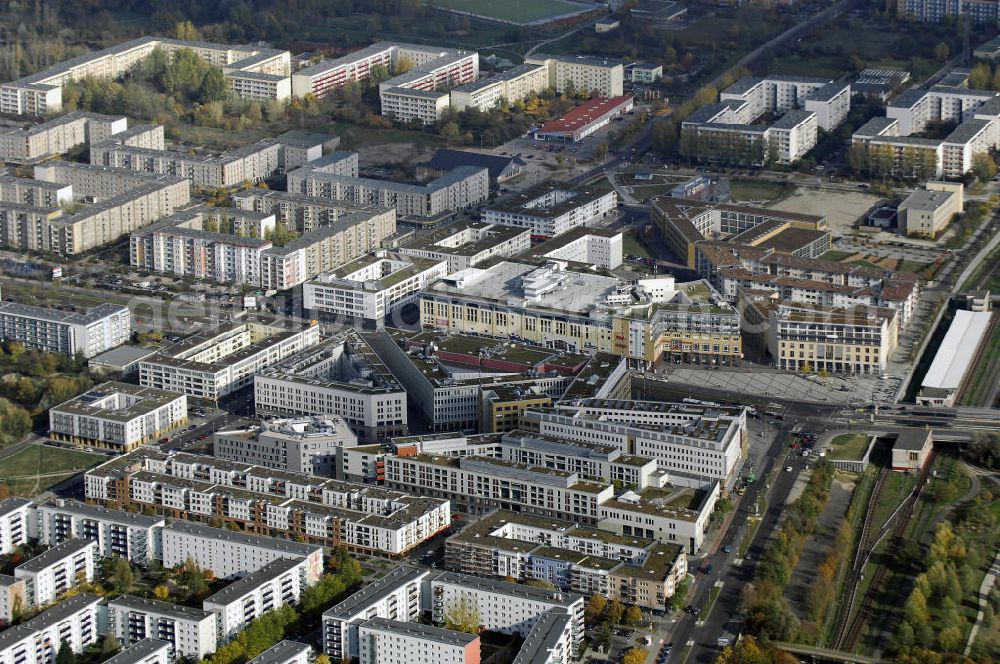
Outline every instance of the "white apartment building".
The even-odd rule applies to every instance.
[[[477,664],[480,660],[480,640],[478,635],[416,623],[375,617],[358,625],[359,659],[360,664],[412,664],[416,662],[431,662],[443,664]]]
[[[464,604],[478,611],[479,622],[486,630],[526,637],[538,621],[549,611],[554,609],[566,613],[570,618],[569,631],[573,655],[577,657],[584,635],[584,625],[583,620],[584,600],[581,595],[550,590],[450,572],[442,572],[429,579],[424,591],[434,624],[441,624],[450,611]]]
[[[120,643],[131,645],[148,637],[168,642],[171,646],[173,657],[201,660],[216,650],[218,645],[215,614],[202,610],[152,599],[128,595],[123,595],[110,600],[106,605],[108,631],[114,634]]]
[[[24,607],[28,606],[28,601],[25,582],[10,575],[0,574],[0,626],[8,626],[23,613]]]
[[[88,500],[129,505],[194,521],[220,520],[236,523],[246,530],[283,539],[248,536],[250,540],[232,539],[237,533],[201,526],[205,540],[222,539],[201,552],[194,532],[162,537],[164,544],[180,539],[185,548],[160,555],[182,563],[187,554],[211,556],[203,565],[224,565],[232,572],[239,572],[241,546],[252,552],[254,545],[261,549],[255,563],[260,566],[276,557],[290,557],[285,548],[268,546],[274,543],[305,547],[285,540],[303,540],[325,546],[345,546],[348,550],[397,558],[446,529],[451,523],[451,509],[448,500],[415,496],[374,486],[270,469],[187,453],[163,454],[147,448],[94,468],[85,474],[85,490]],[[309,574],[320,574],[321,562],[317,553]],[[308,547],[294,550],[300,554],[312,556]],[[176,522],[170,528],[179,529],[184,522]]]
[[[623,259],[622,233],[601,228],[592,228],[578,227],[561,234],[537,248],[538,255],[548,259],[568,261],[610,269],[615,269],[621,266]]]
[[[450,274],[476,265],[496,256],[507,257],[518,255],[531,247],[530,232],[526,229],[519,229],[505,225],[497,225],[474,221],[461,221],[422,236],[398,249],[400,254],[432,261],[447,261],[447,273]]]
[[[790,163],[798,160],[814,147],[817,141],[818,118],[815,112],[806,110],[790,110],[768,128],[767,132],[768,150],[772,149],[770,145],[775,145],[781,161],[785,163]]]
[[[337,473],[339,451],[346,447],[356,446],[358,440],[343,418],[335,416],[266,420],[258,427],[238,430],[218,431],[213,434],[213,454],[218,458],[306,474],[333,477]]]
[[[0,501],[0,555],[8,555],[13,552],[15,548],[27,543],[31,526],[30,522],[33,517],[34,503],[30,500],[19,497],[10,497]]]
[[[0,159],[7,162],[24,163],[32,163],[63,154],[80,145],[103,140],[112,135],[126,131],[127,119],[123,116],[114,116],[78,111],[26,128],[12,127],[0,129]],[[0,86],[0,104],[2,104],[2,86]]]
[[[410,122],[419,121],[426,125],[436,123],[450,106],[450,100],[449,93],[432,90],[426,90],[398,87],[391,87],[380,91],[381,107],[381,114],[396,120]]]
[[[543,66],[548,72],[548,86],[561,93],[569,89],[593,92],[605,97],[615,97],[623,95],[624,83],[624,64],[597,57],[586,56],[536,54],[525,59],[525,64]]]
[[[305,349],[256,374],[254,378],[254,394],[255,410],[258,416],[332,415],[342,418],[362,442],[379,441],[407,433],[407,392],[359,333],[353,331],[336,336],[323,345]],[[216,455],[221,449],[217,444]]]
[[[275,609],[287,604],[293,605],[298,603],[302,592],[306,588],[307,560],[300,558],[278,558],[232,583],[203,601],[203,610],[217,615],[219,639],[223,642],[230,641],[254,620]]]
[[[166,523],[162,517],[154,517],[73,501],[58,501],[38,505],[35,511],[37,516],[37,535],[39,543],[52,546],[73,538],[80,538],[94,541],[97,545],[96,554],[103,557],[123,557],[134,563],[144,565],[150,561],[162,557],[159,547],[159,533]]]
[[[502,103],[513,102],[524,99],[533,94],[539,94],[549,87],[549,72],[546,66],[525,63],[489,77],[455,87],[450,91],[450,105],[457,113],[472,107],[485,112],[497,107]]]
[[[299,323],[259,317],[255,320],[236,323],[226,323],[196,334],[141,362],[139,367],[140,385],[181,393],[204,400],[216,400],[234,391],[252,384],[254,373],[319,341],[319,326],[314,323]]]
[[[331,198],[359,205],[372,205],[395,209],[398,217],[435,218],[474,206],[488,199],[489,193],[489,172],[487,168],[468,166],[460,166],[449,173],[424,185],[417,185],[337,174],[304,166],[289,175],[288,191],[309,196]]]
[[[401,564],[384,576],[364,586],[341,602],[324,612],[322,618],[323,651],[335,662],[360,657],[359,629],[364,622],[376,618],[380,618],[409,623],[416,622],[427,605],[422,601],[422,587],[430,575],[430,570]]]
[[[20,342],[27,347],[48,352],[57,352],[72,356],[79,353],[88,358],[92,357],[129,341],[131,337],[131,314],[128,307],[106,303],[96,306],[85,313],[71,312],[3,301],[0,305],[0,336],[3,340]]]
[[[345,251],[349,251],[358,245],[369,241],[367,234],[380,234],[373,244],[355,255],[347,255],[339,260],[343,263],[378,247],[381,239],[395,233],[395,211],[373,206],[357,206],[348,202],[328,198],[308,196],[297,192],[295,186],[290,186],[288,191],[253,189],[238,192],[233,195],[233,205],[239,209],[275,216],[278,222],[301,233],[308,233],[324,227],[336,227],[341,225],[344,218],[349,218],[353,213],[367,212],[375,216],[380,225],[370,229],[358,229],[358,237],[348,234],[343,240]],[[322,166],[317,166],[318,160],[304,166],[305,172],[315,170],[326,172]],[[300,182],[297,189],[301,189],[301,182],[298,178],[299,168],[287,174],[290,180]],[[344,223],[343,231],[347,234],[353,226]],[[356,161],[357,153],[344,153],[352,156]],[[343,175],[351,175],[351,173],[335,173]]]
[[[23,623],[0,632],[0,663],[5,664],[50,664],[54,662],[62,642],[66,642],[74,653],[82,654],[88,646],[97,643],[99,636],[98,615],[102,599],[97,595],[81,594],[69,598],[57,604],[43,613]]]
[[[246,45],[239,46],[147,36],[125,42],[82,56],[71,59],[17,80],[0,85],[0,112],[7,114],[34,115],[43,116],[62,109],[62,85],[91,76],[98,78],[117,78],[126,74],[157,49],[165,51],[169,56],[181,49],[189,49],[209,63],[220,67],[232,90],[238,94],[245,91],[255,72],[262,83],[270,75],[274,78],[288,78],[290,70],[290,56],[289,52]],[[289,90],[289,86],[275,82],[272,89],[276,95]],[[260,88],[252,91],[260,94]]]
[[[307,644],[289,640],[283,640],[270,648],[248,662],[248,664],[308,664],[314,659],[312,648]]]
[[[448,262],[443,260],[438,261],[415,258],[405,258],[401,255],[380,250],[346,264],[331,272],[319,275],[316,279],[305,284],[303,288],[303,308],[314,313],[354,320],[358,319],[372,321],[381,326],[385,317],[406,304],[415,300],[419,291],[447,275]]]
[[[177,521],[162,529],[163,563],[165,567],[176,567],[191,558],[204,569],[212,570],[218,578],[227,578],[257,571],[276,559],[289,558],[305,562],[304,579],[307,586],[318,580],[322,572],[322,547],[210,527],[195,522]]]
[[[106,661],[106,664],[172,664],[174,660],[171,643],[156,638],[145,638],[129,646]]]
[[[49,431],[51,439],[126,453],[141,445],[153,442],[187,422],[187,397],[183,394],[118,382],[107,382],[96,386],[83,394],[50,409],[49,414]]]
[[[29,606],[41,607],[52,603],[64,592],[77,585],[94,580],[97,545],[95,541],[82,539],[68,539],[14,568],[14,578],[25,580],[26,586],[26,595]]]
[[[599,188],[572,188],[557,184],[545,184],[513,196],[500,203],[489,206],[482,212],[482,220],[487,223],[509,225],[530,229],[532,236],[552,237],[605,217],[617,208],[617,194],[613,189]]]
[[[73,191],[71,186],[27,178],[23,178],[7,175],[0,175],[0,201],[7,203],[17,203],[29,206],[44,208],[58,207],[63,204],[73,202]]]
[[[549,609],[537,620],[525,638],[521,648],[513,660],[513,664],[570,664],[576,660],[576,649],[573,638],[573,616],[561,609]]]

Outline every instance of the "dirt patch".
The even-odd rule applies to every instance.
[[[808,539],[786,589],[786,595],[799,618],[806,621],[809,617],[808,596],[816,578],[819,566],[828,555],[835,540],[837,531],[845,517],[857,481],[854,476],[838,472],[832,483],[828,501],[823,512],[819,517],[814,535]]]
[[[429,160],[436,149],[428,146],[417,146],[411,142],[402,142],[398,143],[388,143],[357,148],[360,167],[393,166],[411,166],[419,162]]]
[[[836,237],[849,234],[853,229],[855,222],[871,208],[880,198],[872,195],[853,192],[800,187],[794,194],[770,207],[783,211],[824,216],[827,220],[830,232]]]

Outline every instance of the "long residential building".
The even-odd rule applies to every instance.
[[[65,203],[71,203],[73,199],[73,191],[71,186],[29,178],[22,178],[9,175],[0,175],[0,201],[7,203],[17,203],[32,207],[47,208],[57,207]]]
[[[512,103],[526,98],[533,94],[540,94],[550,86],[548,67],[538,64],[525,63],[489,77],[455,87],[450,92],[450,104],[452,109],[459,112],[474,108],[484,112],[489,111],[504,103]]]
[[[105,303],[97,306],[84,313],[64,311],[11,302],[1,302],[0,307],[0,339],[21,343],[26,347],[48,352],[57,352],[72,356],[78,354],[90,358],[129,341],[131,337],[131,313],[128,307]]]
[[[959,21],[966,17],[973,23],[995,25],[1000,18],[1000,4],[994,0],[896,0],[887,6],[895,6],[897,17],[929,23],[938,23],[948,19]]]
[[[197,455],[183,454],[166,455],[146,449],[89,470],[85,478],[86,498],[108,504],[133,504],[178,518],[231,524],[258,534],[313,542],[332,547],[343,546],[351,550],[399,557],[450,526],[451,508],[447,500],[413,496],[372,486],[265,468]],[[187,555],[210,555],[204,565],[221,577],[240,572],[248,554],[241,547],[262,558],[259,564],[287,555],[286,549],[272,547],[269,543],[294,544],[264,537],[268,545],[247,543],[237,537],[255,539],[249,535],[212,528],[195,523],[176,522],[167,528],[174,535],[164,535],[163,563],[180,564]],[[322,562],[318,555],[309,577],[320,573]],[[182,546],[166,546],[177,540]],[[222,548],[213,554],[214,546]]]
[[[79,594],[63,601],[25,622],[5,629],[0,635],[0,662],[7,664],[51,664],[65,642],[73,653],[80,655],[90,646],[98,642],[100,635],[98,622],[102,598],[91,594]]]
[[[229,86],[236,94],[251,98],[286,98],[291,94],[290,69],[290,56],[288,52],[246,45],[238,46],[146,36],[91,53],[73,58],[31,75],[0,85],[0,113],[43,116],[62,109],[62,87],[67,84],[91,76],[98,78],[118,78],[128,73],[158,49],[172,55],[181,50],[190,50],[210,64],[221,67]]]
[[[106,605],[108,631],[115,636],[120,643],[131,645],[149,637],[170,643],[173,657],[200,660],[217,650],[216,615],[208,611],[152,599],[129,595],[123,595],[108,601]]]
[[[186,395],[119,382],[107,382],[96,386],[85,393],[49,409],[49,434],[52,439],[125,453],[130,452],[140,445],[153,442],[187,422]]]
[[[98,142],[126,130],[128,120],[123,116],[114,116],[78,111],[26,128],[12,127],[0,129],[0,160],[15,163],[34,163],[66,153],[75,148],[88,142]],[[3,86],[0,86],[0,106],[4,105]]]
[[[416,301],[420,292],[448,273],[447,261],[402,256],[382,249],[319,275],[304,285],[302,307],[308,312],[340,319],[369,321],[380,327],[386,317],[412,301]]]
[[[377,617],[365,621],[358,626],[359,664],[411,664],[415,662],[433,662],[443,664],[475,664],[480,662],[480,637],[475,634],[416,623],[393,620]]]
[[[127,647],[119,653],[107,660],[107,664],[170,664],[174,661],[172,651],[172,644],[166,641],[147,637]]]
[[[495,257],[511,257],[528,250],[531,245],[529,230],[516,228],[509,225],[470,221],[461,221],[422,235],[401,247],[398,252],[403,255],[434,261],[447,261],[447,273],[453,273],[479,264]]]
[[[78,538],[95,541],[97,545],[96,554],[105,557],[123,557],[136,564],[145,565],[151,560],[163,558],[160,549],[160,532],[166,523],[162,517],[154,517],[72,501],[58,500],[52,503],[39,504],[35,509],[37,521],[37,536],[40,544],[54,546],[69,539]]]
[[[308,644],[289,640],[282,640],[270,648],[248,662],[248,664],[309,664],[314,658],[312,647]]]
[[[319,341],[319,327],[315,322],[303,323],[264,318],[245,322],[227,323],[196,334],[139,363],[140,385],[186,394],[191,397],[214,401],[244,387],[252,385],[254,373]]]
[[[336,475],[340,449],[357,445],[357,438],[341,417],[327,416],[264,421],[261,425],[246,429],[216,431],[213,435],[213,453],[217,458],[226,459],[294,472],[329,477]]]
[[[489,171],[484,167],[460,166],[446,175],[421,185],[400,183],[331,173],[311,168],[307,165],[290,173],[288,177],[288,191],[311,196],[345,200],[356,205],[372,205],[395,209],[399,218],[412,217],[418,219],[437,218],[474,206],[488,199],[489,193]]]
[[[257,416],[333,415],[342,417],[362,442],[381,441],[407,433],[407,392],[359,333],[351,331],[336,336],[322,345],[305,349],[255,374],[254,381],[254,400]]]
[[[617,208],[618,197],[614,189],[602,186],[590,188],[573,188],[558,184],[544,184],[487,207],[482,214],[482,218],[486,223],[506,225],[529,229],[533,237],[549,238],[606,217]]]
[[[521,582],[534,580],[552,583],[556,588],[589,596],[600,594],[608,598],[654,610],[664,610],[667,601],[687,574],[687,559],[682,545],[666,544],[636,536],[623,536],[608,531],[581,526],[572,522],[501,511],[488,515],[446,542],[446,567],[453,571],[496,578],[513,578]]]
[[[43,607],[53,602],[63,593],[80,584],[93,581],[95,577],[97,546],[95,542],[85,539],[68,539],[19,565],[14,570],[14,578],[25,580],[28,606]]]
[[[302,592],[308,585],[307,578],[308,568],[307,559],[291,557],[275,559],[203,600],[202,609],[217,615],[218,631],[221,641],[226,642],[231,640],[254,620],[286,604],[293,605],[299,602]]]
[[[560,94],[569,90],[593,92],[605,97],[615,97],[623,95],[624,85],[624,67],[622,63],[592,56],[535,54],[525,59],[525,64],[541,66],[547,71],[548,85]]]

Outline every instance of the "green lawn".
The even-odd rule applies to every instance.
[[[44,445],[32,445],[0,461],[0,478],[9,483],[12,494],[30,497],[42,492],[71,475],[85,470],[105,460],[104,456]],[[45,477],[37,477],[40,473]]]
[[[927,267],[929,263],[927,263],[905,259],[900,262],[897,268],[897,271],[915,274],[919,273]]]
[[[734,180],[731,184],[731,196],[734,202],[758,201],[771,202],[787,197],[795,192],[795,187],[786,184],[762,181],[742,180]]]
[[[858,460],[862,459],[867,448],[869,440],[869,436],[865,434],[843,434],[834,438],[831,442],[832,447],[828,457],[834,460]]]
[[[832,250],[827,252],[821,256],[821,260],[836,261],[840,261],[854,254],[851,252],[836,250]]]
[[[623,235],[623,254],[637,256],[644,258],[654,258],[654,256],[645,243],[637,236],[635,232],[630,230]]]
[[[594,8],[596,7],[569,2],[565,0],[432,0],[428,4],[441,8],[451,9],[468,12],[476,15],[518,23],[524,23],[541,20]]]

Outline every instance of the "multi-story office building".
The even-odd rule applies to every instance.
[[[433,623],[441,624],[455,608],[464,604],[478,612],[479,622],[486,630],[526,637],[537,622],[550,610],[562,611],[570,617],[569,631],[573,653],[577,657],[584,635],[583,619],[584,599],[580,595],[515,584],[497,580],[480,578],[453,572],[443,572],[429,579],[425,593],[428,597]]]
[[[131,313],[127,306],[108,304],[101,304],[84,313],[69,312],[4,301],[0,306],[0,339],[22,343],[27,347],[49,352],[60,352],[71,356],[79,353],[88,358],[125,343],[131,338]]]
[[[546,68],[548,79],[547,86],[560,93],[570,90],[593,92],[605,97],[622,96],[624,87],[624,64],[597,57],[586,56],[536,54],[525,59],[525,65],[538,65]]]
[[[183,521],[175,521],[162,530],[163,565],[167,567],[179,566],[189,559],[193,560],[204,569],[212,570],[218,578],[228,578],[258,571],[276,559],[293,559],[304,564],[304,569],[296,568],[306,584],[310,585],[319,579],[322,572],[322,547],[209,527],[198,523]]]
[[[303,323],[265,318],[259,318],[250,322],[226,323],[196,334],[141,362],[139,368],[141,385],[186,394],[193,397],[214,401],[236,390],[252,385],[254,373],[319,341],[319,327],[315,322]]]
[[[307,560],[299,558],[278,558],[227,586],[203,601],[203,610],[217,615],[219,639],[223,642],[230,641],[254,620],[286,604],[293,605],[298,603],[302,592],[306,588]]]
[[[382,577],[373,581],[323,613],[322,621],[323,651],[336,661],[355,658],[360,656],[359,627],[364,621],[379,618],[408,623],[416,622],[426,607],[422,599],[422,588],[431,570],[401,564]]]
[[[37,536],[40,543],[53,546],[72,538],[92,540],[97,544],[96,554],[105,557],[123,557],[134,563],[145,565],[151,560],[161,558],[163,554],[159,550],[159,533],[166,523],[162,517],[153,517],[72,501],[57,501],[38,505],[35,510],[37,517]]]
[[[474,221],[461,221],[423,235],[399,248],[399,254],[432,261],[447,261],[447,274],[453,273],[479,264],[495,257],[510,257],[521,253],[529,249],[531,245],[530,231],[501,224],[491,224]]]
[[[14,568],[14,578],[25,580],[28,606],[42,607],[55,601],[60,595],[76,585],[94,580],[97,545],[95,541],[84,539],[68,539]]]
[[[260,416],[334,415],[342,418],[362,442],[380,441],[407,433],[407,395],[404,388],[370,347],[364,337],[352,330],[336,336],[323,345],[305,349],[255,374],[254,381],[254,397],[256,413]]]
[[[118,382],[107,382],[94,387],[83,394],[50,409],[49,414],[49,432],[52,439],[127,453],[139,446],[155,441],[187,422],[187,397],[183,394]]]
[[[602,218],[617,209],[617,194],[612,188],[600,187],[587,189],[566,187],[559,184],[545,184],[516,195],[501,203],[492,205],[483,211],[482,218],[486,223],[507,225],[530,229],[533,237],[552,237]]]
[[[0,633],[0,660],[6,664],[52,664],[63,642],[76,654],[81,654],[90,646],[98,642],[99,635],[98,617],[102,599],[97,595],[81,594],[69,598],[25,622],[7,629]]]
[[[404,256],[379,250],[321,275],[304,285],[302,306],[306,311],[340,319],[370,321],[380,328],[386,317],[405,305],[416,300],[419,292],[448,274],[448,262],[444,260],[431,260]]]
[[[483,111],[489,111],[503,103],[512,103],[526,98],[533,94],[539,94],[549,87],[549,72],[546,66],[525,63],[489,77],[455,87],[450,92],[450,107],[458,112],[473,108]]]
[[[238,46],[156,37],[142,37],[89,54],[74,58],[23,78],[0,85],[0,113],[43,116],[62,109],[62,85],[91,76],[98,78],[117,78],[126,74],[158,49],[170,56],[182,49],[189,49],[211,64],[221,68],[233,92],[255,98],[287,98],[291,92],[290,77],[290,56],[289,52],[246,45]]]
[[[123,595],[108,601],[105,608],[107,613],[107,629],[121,643],[130,645],[147,638],[152,638],[168,642],[171,646],[172,657],[200,660],[217,650],[216,617],[214,613],[190,607],[129,595]]]
[[[423,185],[410,184],[337,174],[311,168],[307,165],[289,175],[289,191],[306,195],[344,200],[357,205],[372,205],[395,209],[398,217],[435,218],[474,206],[486,200],[489,195],[489,171],[485,167],[461,166],[447,174]]]
[[[480,639],[478,635],[416,623],[376,617],[363,622],[358,626],[359,664],[411,664],[415,662],[432,662],[444,664],[477,664],[480,660]]]
[[[294,418],[263,421],[261,425],[247,429],[218,431],[213,434],[213,452],[215,457],[289,471],[333,478],[337,472],[339,451],[357,444],[357,437],[347,425],[343,418],[335,416]]]
[[[180,454],[169,455],[145,449],[95,467],[85,475],[85,496],[92,501],[130,505],[187,520],[231,523],[246,531],[279,538],[259,537],[179,521],[164,530],[163,564],[182,564],[188,554],[209,557],[201,563],[221,576],[252,570],[240,568],[255,559],[258,567],[277,557],[288,557],[290,549],[310,558],[310,579],[321,573],[320,547],[284,541],[293,539],[367,553],[393,557],[401,556],[451,526],[451,509],[447,500],[414,496],[367,485],[247,465],[200,455]]]
[[[107,664],[171,664],[174,660],[171,643],[155,638],[145,638],[127,647],[119,653],[107,660]]]
[[[687,562],[683,547],[676,544],[666,544],[635,535],[625,536],[552,518],[539,518],[512,512],[494,512],[446,541],[446,566],[450,570],[469,574],[499,578],[512,577],[519,581],[544,580],[563,590],[590,596],[596,594],[646,608],[662,610],[688,572]]]
[[[18,547],[28,542],[30,528],[30,522],[33,517],[34,503],[30,500],[19,497],[10,497],[0,501],[0,555],[9,555]]]
[[[13,127],[0,129],[0,160],[17,163],[34,163],[63,154],[84,143],[101,141],[112,135],[126,131],[127,119],[123,116],[112,116],[78,111],[26,128]],[[3,86],[0,86],[0,106],[3,101]]]

